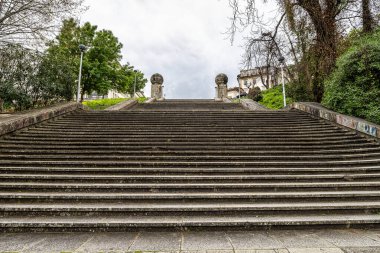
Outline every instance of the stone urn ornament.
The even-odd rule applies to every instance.
[[[164,81],[164,79],[162,75],[158,73],[157,73],[153,75],[152,76],[150,80],[152,85],[151,88],[151,98],[155,98],[156,100],[160,100],[164,99],[163,96],[163,87],[162,85]]]
[[[218,74],[215,79],[216,87],[216,99],[218,100],[222,100],[225,98],[227,98],[227,94],[228,88],[227,90],[228,77],[226,74],[222,73],[220,74]]]

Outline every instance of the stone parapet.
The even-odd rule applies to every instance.
[[[124,110],[128,109],[132,107],[138,103],[136,100],[132,99],[133,100],[129,100],[123,101],[117,104],[112,106],[105,109],[105,111],[115,111]]]
[[[35,124],[48,120],[79,109],[86,109],[82,104],[74,102],[69,102],[67,103],[61,104],[45,108],[39,109],[34,110],[26,112],[13,114],[8,117],[0,118],[0,136],[4,135]]]
[[[300,110],[306,112],[310,114],[330,121],[337,124],[354,130],[359,132],[379,139],[380,137],[380,125],[375,124],[356,117],[349,116],[335,112],[324,107],[318,103],[297,102],[290,105],[291,108]]]
[[[268,111],[271,109],[269,109],[255,101],[254,101],[251,99],[241,99],[241,103],[243,107],[249,110],[256,111]]]

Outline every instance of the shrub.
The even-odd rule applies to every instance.
[[[336,69],[325,84],[325,93],[322,103],[327,107],[335,111],[353,116],[360,117],[379,124],[380,122],[380,29],[373,34],[357,40],[338,60]]]
[[[262,94],[261,94],[262,92],[260,88],[259,87],[255,87],[249,90],[248,98],[249,98],[255,101],[260,101],[262,98]]]
[[[283,107],[283,103],[282,84],[271,89],[266,90],[262,92],[262,99],[258,102],[261,104],[271,109],[282,109]],[[292,99],[288,97],[287,98],[287,104],[288,104],[292,103]]]

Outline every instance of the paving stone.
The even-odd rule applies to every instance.
[[[337,246],[338,247],[380,247],[380,241],[375,240],[366,236],[366,234],[361,231],[343,230],[321,230],[317,232],[317,235],[321,238]]]
[[[232,250],[207,250],[206,253],[234,253],[234,251]]]
[[[180,233],[160,232],[141,232],[135,241],[132,245],[129,250],[132,251],[180,251],[181,235]]]
[[[276,251],[275,249],[276,253],[288,253],[290,252],[286,249],[276,249]]]
[[[255,231],[253,232],[227,232],[227,235],[230,239],[234,248],[237,249],[269,249],[284,248],[282,243],[278,240],[275,238],[270,237],[267,232]]]
[[[235,253],[277,253],[277,251],[276,250],[268,249],[253,249],[251,250],[236,250]]]
[[[289,248],[289,253],[344,253],[341,249],[337,248]]]
[[[197,250],[228,249],[233,250],[231,243],[228,240],[225,233],[223,232],[184,232],[183,235],[183,240],[181,249],[186,250]]]
[[[46,238],[44,234],[33,233],[29,234],[24,233],[20,234],[14,234],[10,233],[8,234],[2,234],[0,237],[0,252],[20,252],[24,250],[25,249],[32,247],[33,245],[42,241]]]
[[[342,248],[342,250],[346,253],[379,253],[380,251],[380,247],[364,247],[362,248]]]
[[[316,247],[323,248],[335,247],[333,244],[319,237],[316,233],[312,231],[284,230],[273,230],[268,232],[268,236],[272,237],[281,242],[284,247],[289,248],[301,248],[305,247],[310,248]]]
[[[125,233],[108,233],[96,233],[75,252],[97,252],[106,251],[106,252],[113,251],[111,252],[118,251],[123,251],[123,252],[127,251],[134,241],[138,233],[137,232]]]
[[[92,234],[88,233],[66,233],[64,234],[60,233],[55,234],[45,234],[45,239],[41,241],[29,248],[25,249],[24,253],[25,252],[30,253],[36,253],[47,252],[51,253],[60,252],[73,252],[76,250],[92,237]]]

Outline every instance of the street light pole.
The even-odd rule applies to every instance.
[[[78,79],[77,92],[77,97],[76,102],[79,103],[80,101],[79,96],[80,98],[80,91],[81,83],[82,73],[83,57],[84,53],[86,50],[86,46],[81,44],[80,46],[79,44],[80,53],[81,51],[80,64],[79,75]]]
[[[137,70],[134,70],[135,76],[134,89],[133,98],[135,98],[136,94],[136,89],[137,75]]]
[[[284,65],[285,59],[282,55],[279,59],[279,61],[281,65],[282,82],[283,93],[284,107],[288,106],[287,105],[286,100],[286,92],[285,88],[284,75]]]
[[[240,92],[240,78],[238,74],[237,78],[238,86],[238,93],[239,103],[241,99]]]

